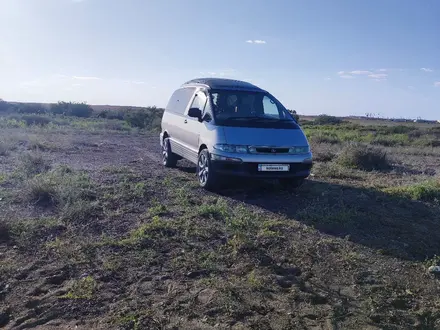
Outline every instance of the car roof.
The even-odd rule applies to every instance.
[[[250,83],[244,81],[222,78],[198,78],[185,82],[181,87],[196,86],[202,86],[206,87],[210,89],[218,89],[235,90],[250,91],[261,92],[265,92],[264,90]]]

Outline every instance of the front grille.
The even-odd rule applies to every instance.
[[[261,147],[256,147],[256,151],[257,153],[272,154],[285,154],[289,152],[289,148],[279,148]]]

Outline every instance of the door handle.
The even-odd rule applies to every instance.
[[[187,119],[185,119],[184,121],[185,125],[187,123]]]

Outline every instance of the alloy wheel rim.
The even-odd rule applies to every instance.
[[[208,179],[209,171],[208,161],[206,155],[202,154],[201,154],[199,158],[198,167],[199,168],[198,171],[199,182],[203,185],[205,185]]]
[[[168,152],[167,143],[165,142],[164,141],[162,151],[163,161],[164,165],[167,161],[168,157]]]

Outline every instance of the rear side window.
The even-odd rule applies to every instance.
[[[187,106],[193,95],[195,90],[195,88],[180,88],[173,93],[166,107],[166,111],[178,114],[183,115]]]

